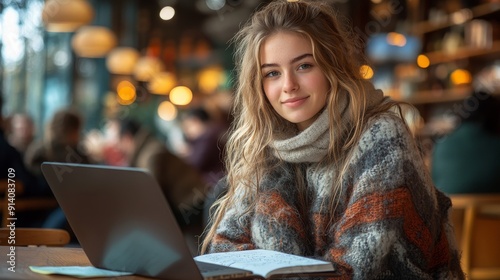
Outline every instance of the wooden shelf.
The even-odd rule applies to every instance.
[[[419,105],[439,103],[454,102],[463,100],[469,96],[472,90],[472,87],[462,87],[460,88],[444,90],[432,90],[415,92],[411,97],[405,98],[397,98],[393,97],[394,99],[407,102],[414,105]]]
[[[452,15],[447,15],[445,21],[437,23],[430,21],[425,21],[419,22],[414,25],[411,32],[415,35],[423,35],[423,34],[441,30],[447,28],[458,25],[451,20]],[[491,2],[482,4],[470,9],[472,13],[472,18],[477,18],[485,16],[500,11],[500,2]]]
[[[430,52],[425,54],[429,59],[431,65],[436,64],[449,62],[474,57],[484,56],[498,54],[500,59],[500,40],[493,42],[491,48],[483,48],[463,47],[458,49],[454,52],[450,53],[442,51]]]

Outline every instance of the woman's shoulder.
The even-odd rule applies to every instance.
[[[410,132],[406,123],[400,116],[393,112],[384,112],[370,118],[367,122],[364,134],[370,133],[371,134],[378,134],[382,135],[393,136],[402,133],[406,134]]]
[[[372,117],[368,120],[359,141],[359,145],[378,142],[378,143],[397,142],[403,142],[407,143],[413,141],[413,137],[408,127],[403,119],[394,113],[390,112],[385,112]]]

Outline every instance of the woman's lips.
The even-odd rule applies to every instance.
[[[296,107],[301,105],[305,102],[308,97],[308,96],[304,97],[297,97],[288,99],[282,102],[283,105],[290,107]]]

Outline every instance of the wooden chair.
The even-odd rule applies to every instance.
[[[461,264],[464,271],[467,275],[468,279],[500,279],[500,194],[458,194],[456,195],[450,195],[452,202],[452,221],[454,225],[458,245],[462,252]]]
[[[1,227],[6,227],[9,223],[8,219],[11,215],[8,209],[10,202],[13,202],[12,206],[14,207],[13,214],[26,211],[41,210],[48,210],[57,208],[58,204],[55,198],[48,198],[26,197],[20,197],[19,195],[23,193],[24,185],[19,181],[15,181],[15,196],[13,196],[14,200],[13,201],[9,201],[9,198],[12,199],[12,195],[9,197],[8,179],[0,179],[0,214],[2,218],[1,223]],[[14,189],[13,187],[9,189]]]
[[[17,228],[13,230],[9,228],[0,228],[0,246],[31,246],[29,245],[37,246],[62,246],[67,245],[70,241],[70,235],[66,230],[60,229],[32,228]]]

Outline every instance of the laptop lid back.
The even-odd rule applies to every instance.
[[[126,271],[149,276],[173,279],[203,279],[194,261],[175,218],[156,180],[145,170],[140,169],[80,164],[46,162],[42,164],[42,171],[69,223],[90,261],[94,266],[111,270]]]

